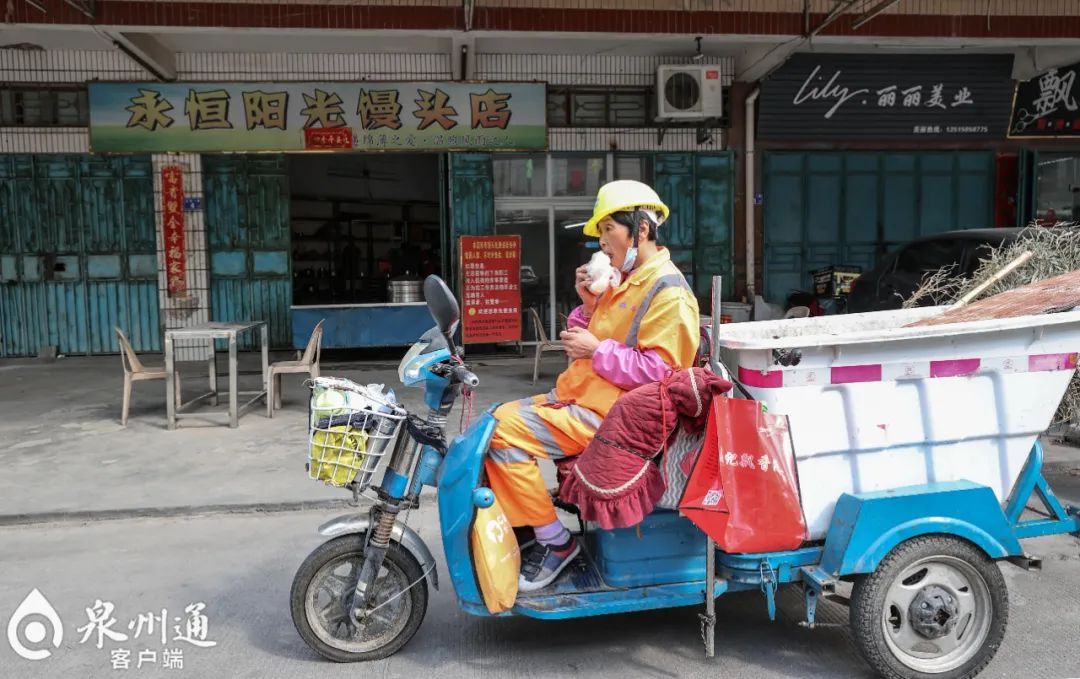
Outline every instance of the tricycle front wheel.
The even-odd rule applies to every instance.
[[[1000,646],[1007,626],[1008,604],[1006,583],[998,567],[979,549],[965,540],[943,535],[931,535],[910,539],[895,547],[872,572],[856,582],[852,592],[850,619],[853,635],[864,658],[881,676],[893,679],[959,679],[975,676],[989,663]]]
[[[298,633],[309,646],[325,658],[337,662],[357,662],[383,659],[393,654],[406,644],[418,630],[426,612],[428,597],[425,575],[416,559],[399,544],[391,542],[374,585],[374,608],[361,626],[350,624],[342,604],[343,597],[355,584],[364,561],[365,534],[338,537],[323,544],[308,556],[297,572],[291,590],[290,602],[292,617]]]

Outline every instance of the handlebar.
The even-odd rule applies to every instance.
[[[475,388],[479,383],[478,377],[472,372],[462,365],[451,365],[451,373],[455,380],[471,388]]]

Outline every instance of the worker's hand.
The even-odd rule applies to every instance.
[[[599,297],[588,290],[589,281],[587,274],[587,265],[582,265],[576,271],[576,280],[575,287],[584,307],[584,310],[587,315],[591,315],[595,309]]]
[[[601,342],[585,328],[575,327],[562,332],[560,336],[566,353],[571,359],[575,360],[585,358],[591,358],[593,354]]]

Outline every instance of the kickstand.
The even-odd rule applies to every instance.
[[[705,654],[707,658],[715,658],[715,599],[714,595],[716,578],[715,567],[715,544],[711,537],[707,539],[705,605],[705,614],[698,614],[701,621],[701,633],[705,648]]]

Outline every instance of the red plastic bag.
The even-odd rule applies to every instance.
[[[733,398],[713,398],[704,445],[695,463],[679,506],[681,512],[713,539],[721,550],[731,553],[754,553],[795,549],[805,541],[806,529],[799,496],[793,449],[786,417],[763,412],[759,402]]]

